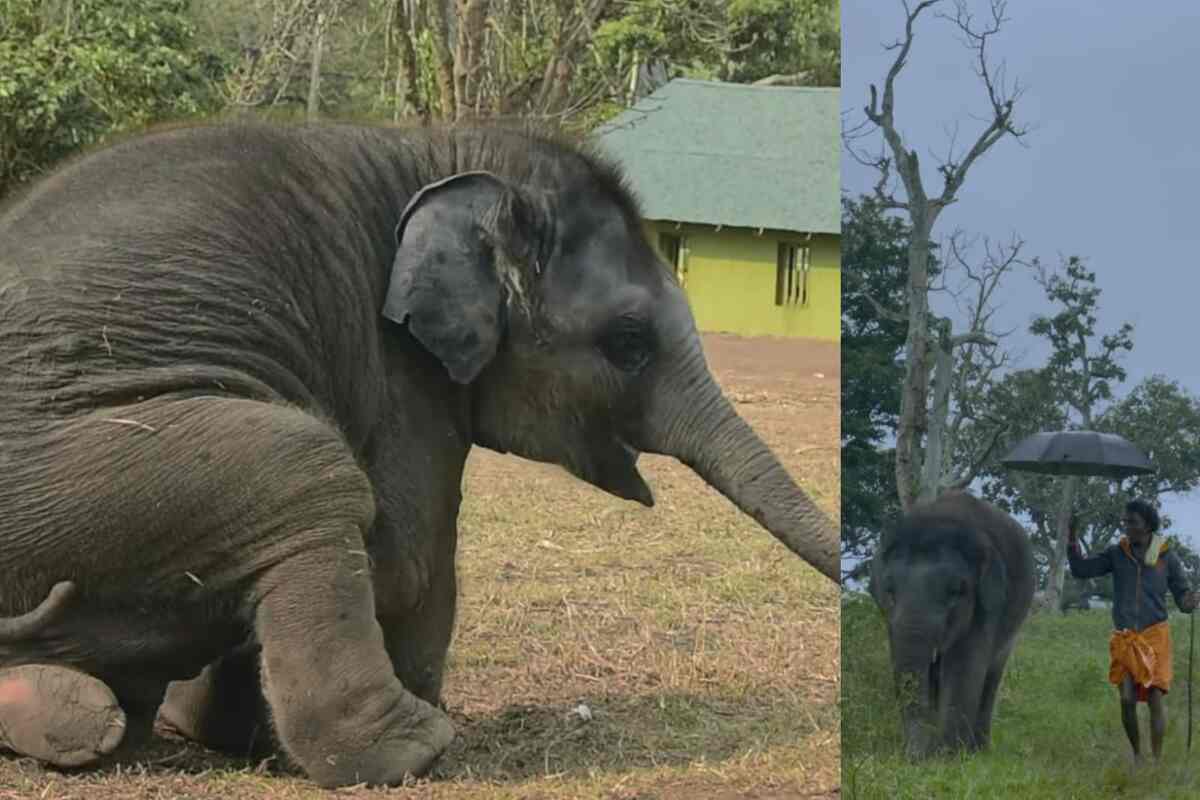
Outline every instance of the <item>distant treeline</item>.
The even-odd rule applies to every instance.
[[[593,127],[669,78],[681,76],[737,82],[837,86],[841,68],[838,0],[189,0],[0,0],[0,196],[64,157],[113,133],[158,121],[246,112],[362,119],[454,121],[483,118],[524,118],[579,131]]]

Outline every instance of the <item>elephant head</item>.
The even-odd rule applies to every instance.
[[[797,485],[723,395],[709,372],[686,297],[645,237],[638,211],[616,171],[595,157],[571,153],[516,180],[502,170],[462,172],[424,187],[410,200],[396,228],[397,248],[383,315],[401,325],[443,363],[453,381],[470,388],[475,444],[562,466],[577,477],[618,497],[653,505],[653,495],[636,467],[641,452],[670,455],[683,462],[791,549],[835,582],[839,579],[837,542],[832,524]]]
[[[918,515],[910,518],[885,538],[871,568],[871,593],[887,621],[891,659],[900,701],[905,748],[910,757],[923,758],[942,746],[957,743],[941,741],[951,727],[946,719],[952,704],[950,696],[962,679],[961,666],[977,658],[986,658],[977,636],[995,624],[1005,612],[1008,599],[1008,577],[1004,561],[980,532],[950,520]]]

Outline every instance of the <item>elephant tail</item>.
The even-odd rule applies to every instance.
[[[45,599],[33,610],[20,616],[4,618],[0,617],[0,643],[14,642],[31,637],[43,628],[57,620],[66,608],[76,589],[75,583],[68,581],[62,581],[53,586]]]

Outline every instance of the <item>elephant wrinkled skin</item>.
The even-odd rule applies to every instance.
[[[410,130],[343,125],[285,127],[240,123],[176,128],[135,137],[75,160],[8,204],[0,218],[0,615],[0,745],[56,764],[91,764],[160,724],[211,746],[241,751],[279,746],[320,785],[391,784],[425,771],[454,736],[439,698],[455,611],[456,521],[464,461],[474,445],[555,464],[619,497],[651,505],[653,496],[635,466],[640,451],[674,455],[832,581],[839,578],[834,528],[723,397],[708,371],[685,296],[644,238],[637,206],[617,170],[581,146],[507,130]]]
[[[1023,528],[1001,509],[962,492],[948,492],[932,502],[916,508],[883,536],[871,566],[870,589],[887,622],[891,661],[901,700],[904,743],[908,755],[917,760],[941,751],[982,749],[989,744],[993,710],[999,685],[1017,634],[1032,605],[1035,572],[1031,546]]]

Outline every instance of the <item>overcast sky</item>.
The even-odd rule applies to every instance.
[[[1196,265],[1200,233],[1200,104],[1195,81],[1200,74],[1200,4],[1178,0],[1148,4],[1079,2],[1075,0],[1011,0],[1007,24],[989,47],[1006,63],[1008,78],[1019,78],[1028,88],[1016,107],[1017,119],[1034,127],[1022,146],[1006,138],[972,169],[958,203],[942,214],[935,237],[958,227],[999,240],[1018,233],[1026,242],[1025,254],[1058,264],[1060,254],[1085,256],[1101,287],[1099,330],[1107,333],[1126,320],[1134,324],[1134,349],[1123,361],[1130,375],[1121,395],[1144,377],[1161,373],[1200,395],[1200,276]],[[972,142],[989,107],[955,27],[926,13],[919,22],[909,62],[897,84],[896,118],[910,145],[917,144],[928,191],[935,194],[942,187],[933,168],[957,122],[960,147]],[[902,33],[904,16],[900,0],[842,0],[843,40],[842,104],[847,125],[862,122],[870,82],[881,86],[892,56],[881,47]],[[1039,287],[1023,274],[1007,281],[998,320],[1002,328],[1021,328],[1007,343],[1025,354],[1019,366],[1038,366],[1046,354],[1025,331],[1032,316],[1048,309]],[[1174,520],[1173,532],[1200,547],[1200,497],[1164,496],[1163,508]],[[843,188],[854,196],[870,189],[876,174],[843,156]],[[973,2],[972,7],[986,14],[986,3]]]

